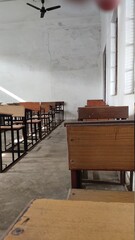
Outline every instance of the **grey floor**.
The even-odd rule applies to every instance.
[[[67,198],[68,191],[70,187],[70,173],[68,170],[67,152],[66,137],[66,130],[62,125],[55,130],[45,139],[41,142],[32,150],[19,162],[6,173],[0,174],[0,238],[10,225],[11,225],[18,215],[32,199],[39,198],[65,199]]]
[[[70,173],[68,169],[67,150],[66,134],[66,130],[62,124],[50,134],[47,138],[42,141],[32,150],[19,162],[6,173],[0,174],[0,238],[14,221],[20,213],[31,200],[37,198],[65,199],[67,198],[69,187],[70,189]],[[107,173],[97,175],[96,173],[92,174],[92,178],[94,175],[95,181],[98,177],[102,180],[111,179],[109,180],[117,181],[118,176],[114,171],[111,175]],[[92,184],[85,188],[97,189],[116,190],[122,190],[121,186],[101,185],[96,184]],[[91,177],[91,173],[89,173],[89,177]]]

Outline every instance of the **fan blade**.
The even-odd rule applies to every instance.
[[[35,9],[39,10],[41,9],[29,3],[25,3],[31,7],[35,8]]]
[[[54,10],[62,7],[59,5],[57,6],[51,7],[46,9],[46,11],[49,11]]]

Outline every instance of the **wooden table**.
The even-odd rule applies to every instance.
[[[134,203],[108,202],[85,201],[49,200],[43,199],[39,199],[34,201],[27,207],[14,226],[10,230],[4,239],[5,240],[69,240],[134,240]]]

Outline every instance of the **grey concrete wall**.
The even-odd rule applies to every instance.
[[[100,59],[100,40],[101,36],[100,21],[100,16],[98,8],[90,2],[82,6],[75,6],[65,0],[49,0],[45,2],[47,7],[60,4],[63,8],[47,13],[44,19],[40,19],[38,11],[27,6],[25,1],[18,0],[16,1],[0,2],[0,85],[26,101],[47,101],[64,100],[66,103],[66,119],[77,118],[77,107],[85,105],[87,99],[102,97],[102,89]],[[7,101],[7,96],[2,94],[0,90],[0,101]],[[40,1],[29,1],[32,3],[40,7]]]

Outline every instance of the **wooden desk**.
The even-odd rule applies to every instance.
[[[70,189],[69,192],[68,196],[68,200],[79,201],[86,201],[103,202],[113,202],[130,203],[134,203],[135,201],[135,192],[117,191],[103,191],[95,190],[77,189]]]
[[[78,169],[87,170],[119,171],[123,170],[127,171],[134,170],[134,124],[125,124],[127,123],[118,124],[115,121],[114,124],[107,124],[98,125],[94,124],[92,125],[90,124],[86,126],[84,125],[68,125],[67,128],[68,145],[69,159],[69,166],[70,170],[74,170]]]
[[[16,223],[5,236],[4,240],[69,240],[134,240],[134,203],[106,202],[78,201],[56,200],[48,200],[42,199],[40,200],[36,200],[27,207]]]
[[[25,108],[23,106],[11,105],[1,105],[0,108],[0,113],[3,114],[1,113],[6,114],[12,114],[13,117],[24,117],[25,115]]]
[[[69,165],[69,169],[71,170],[72,188],[80,188],[80,180],[81,170],[114,171],[135,171],[134,160],[134,122],[132,121],[123,122],[117,121],[112,122],[92,123],[87,123],[86,125],[80,124],[66,124],[67,130],[68,149]]]
[[[6,171],[12,166],[26,154],[26,136],[25,125],[21,124],[17,125],[13,124],[13,117],[16,113],[20,118],[20,115],[23,115],[23,111],[20,111],[20,109],[15,109],[13,106],[13,110],[12,110],[12,106],[1,106],[0,109],[0,173]],[[3,153],[7,154],[8,152],[8,155],[4,157],[3,154]],[[5,111],[6,113],[7,114],[2,113],[1,114],[1,110],[3,112]],[[12,114],[8,114],[7,113],[11,112],[12,111]],[[20,139],[20,135],[21,133],[21,137]]]
[[[27,109],[37,112],[40,112],[41,108],[41,106],[40,102],[20,102],[19,104],[20,106],[24,106],[26,110]]]
[[[51,109],[52,106],[54,109],[55,105],[56,104],[52,104],[49,102],[41,102],[41,108],[46,110],[45,111],[47,114]]]
[[[92,100],[87,100],[87,105],[88,107],[99,106],[106,106],[106,104],[104,100],[102,99],[97,99],[99,100],[95,99],[97,100],[94,99]]]
[[[118,106],[114,107],[110,106],[106,107],[107,106],[101,106],[99,107],[79,107],[78,110],[78,120],[80,120],[82,121],[86,119],[92,120],[93,119],[99,120],[100,119],[127,119],[128,117],[128,106]]]

